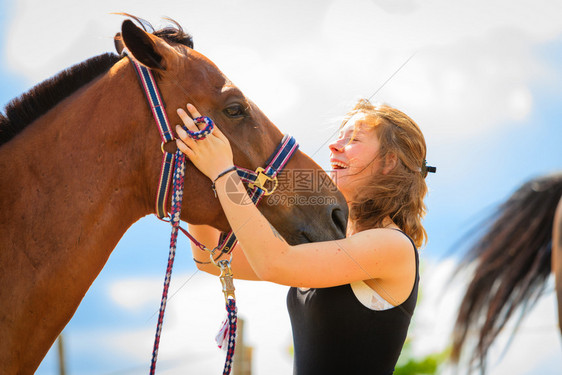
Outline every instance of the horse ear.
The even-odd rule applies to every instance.
[[[150,69],[159,70],[166,70],[166,58],[169,58],[173,52],[172,48],[163,40],[153,35],[146,32],[138,27],[130,20],[125,20],[122,25],[122,30],[121,34],[124,45],[134,57],[138,61]]]
[[[125,48],[122,37],[120,32],[117,32],[114,38],[114,45],[118,55],[121,55],[123,51],[124,47]]]

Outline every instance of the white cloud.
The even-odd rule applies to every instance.
[[[388,12],[388,1],[357,0],[352,2],[341,0],[331,2],[326,21],[327,27],[332,30],[331,37],[343,42],[359,38],[368,38],[378,48],[393,50],[405,48],[415,48],[428,45],[448,45],[468,37],[485,37],[491,31],[514,27],[532,36],[535,41],[552,39],[562,31],[562,25],[557,21],[561,4],[546,0],[540,2],[527,0],[514,3],[507,0],[488,1],[484,0],[452,2],[446,0],[393,2],[394,11]]]
[[[532,85],[539,80],[546,82],[558,73],[551,71],[534,51],[535,46],[561,36],[562,26],[557,16],[562,8],[557,2],[511,2],[502,0],[453,3],[443,0],[427,2],[411,1],[398,2],[359,0],[352,2],[337,0],[326,4],[294,2],[268,10],[251,1],[234,4],[219,1],[191,4],[174,0],[161,6],[124,2],[116,9],[114,2],[74,3],[67,1],[51,2],[48,7],[36,0],[26,0],[15,3],[15,13],[7,30],[5,58],[9,68],[33,81],[37,82],[74,63],[96,54],[113,50],[112,39],[123,18],[107,13],[124,10],[147,18],[160,25],[160,16],[167,14],[175,18],[194,34],[196,47],[212,59],[284,130],[298,136],[305,149],[322,144],[317,135],[318,126],[343,110],[343,104],[358,95],[370,96],[413,52],[418,53],[375,97],[402,109],[420,123],[427,134],[438,139],[478,134],[504,126],[508,123],[524,121],[533,111]],[[50,11],[56,8],[65,12]]]
[[[131,278],[115,282],[109,289],[109,294],[113,301],[121,308],[127,309],[132,311],[143,308],[150,304],[154,305],[160,292],[159,284],[161,280],[148,279],[144,278]]]
[[[246,47],[242,45],[225,45],[214,47],[212,60],[244,93],[248,97],[254,101],[266,115],[273,118],[290,110],[300,98],[300,92],[297,84],[287,76],[285,70],[278,66],[279,64],[269,59],[265,59],[259,49]]]
[[[507,99],[508,112],[509,112],[513,120],[518,121],[525,119],[529,114],[532,108],[533,102],[532,95],[527,87],[519,87],[513,89],[510,93]]]
[[[170,294],[177,292],[168,302],[159,353],[159,367],[170,370],[161,372],[172,374],[181,373],[216,374],[220,372],[224,363],[225,353],[217,348],[214,338],[225,315],[224,300],[218,278],[199,272],[182,288],[178,291],[173,280],[183,280],[191,277],[179,274],[172,279]],[[291,330],[285,303],[288,288],[268,283],[259,283],[236,280],[235,284],[239,317],[245,320],[245,344],[254,347],[253,367],[256,374],[285,374],[291,372],[292,358],[289,353],[291,342]],[[153,317],[147,327],[120,332],[110,332],[111,340],[99,336],[99,342],[111,345],[109,351],[134,362],[141,362],[149,356],[157,318]],[[153,289],[161,288],[161,280],[125,279],[114,284],[110,289],[113,301],[119,306],[128,310],[132,313],[138,308],[135,304],[124,302],[144,294],[161,295]],[[158,302],[153,299],[151,304],[156,307]],[[140,297],[143,302],[147,299]]]

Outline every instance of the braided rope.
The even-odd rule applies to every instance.
[[[155,375],[155,370],[161,334],[169,287],[176,250],[179,224],[180,224],[180,214],[183,194],[185,163],[185,156],[179,149],[176,154],[176,159],[173,178],[173,190],[171,206],[171,221],[172,229],[170,243],[170,249],[167,266],[158,320],[153,349],[150,372],[150,375]]]
[[[180,226],[180,214],[183,196],[183,192],[185,168],[185,155],[178,150],[176,154],[173,181],[173,191],[171,205],[171,217],[170,221],[172,228],[170,243],[170,248],[159,313],[153,349],[150,372],[150,375],[155,375],[157,358],[168,294],[168,293],[176,250],[178,233]],[[226,306],[228,317],[229,334],[226,359],[223,371],[223,375],[229,375],[232,369],[235,346],[237,323],[237,311],[235,299],[228,299]]]
[[[150,375],[155,375],[157,358],[169,288],[177,244],[178,230],[182,230],[200,249],[206,250],[205,246],[198,241],[180,226],[180,216],[183,194],[185,167],[185,155],[178,149],[175,155],[164,152],[163,148],[164,155],[156,203],[156,215],[161,219],[166,216],[166,204],[170,178],[168,177],[172,164],[174,165],[173,172],[173,190],[171,206],[171,215],[170,222],[172,226],[169,254],[161,301],[151,361]],[[173,141],[174,139],[159,90],[150,69],[145,68],[133,59],[130,59],[138,77],[148,102],[151,108],[162,139],[162,144]],[[233,298],[227,298],[226,308],[228,315],[228,324],[229,332],[227,354],[223,375],[229,375],[231,371],[235,345],[237,314],[236,304]],[[185,128],[190,137],[197,140],[203,139],[212,132],[215,123],[208,117],[202,116],[194,119],[195,123],[206,125],[204,129],[196,132],[192,132]]]
[[[237,323],[237,309],[235,300],[229,298],[226,307],[227,312],[228,316],[229,336],[228,340],[227,353],[224,367],[223,371],[223,375],[229,375],[231,371],[233,362],[233,358],[235,350],[235,346]]]
[[[205,116],[201,116],[192,120],[197,124],[204,124],[206,125],[204,129],[194,132],[190,131],[185,125],[183,128],[188,134],[191,138],[197,140],[201,140],[205,138],[213,131],[214,127],[214,122],[209,117]]]

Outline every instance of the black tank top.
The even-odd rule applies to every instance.
[[[411,239],[414,249],[416,268],[416,274],[413,288],[408,298],[400,305],[390,309],[381,311],[372,310],[363,305],[356,297],[349,284],[334,287],[303,290],[293,287],[288,292],[287,303],[292,325],[294,348],[294,375],[356,375],[385,375],[392,374],[405,340],[412,315],[416,304],[419,280],[419,260],[416,247]]]

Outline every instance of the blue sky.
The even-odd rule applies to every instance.
[[[172,16],[194,35],[195,47],[213,60],[280,128],[296,136],[303,150],[328,169],[328,148],[319,148],[330,136],[339,118],[359,96],[370,96],[412,53],[416,55],[374,97],[409,113],[424,130],[428,146],[428,162],[438,167],[438,173],[429,177],[428,213],[425,222],[430,240],[422,255],[427,270],[425,295],[428,301],[438,300],[445,281],[438,286],[431,272],[442,274],[451,265],[446,258],[462,235],[527,179],[561,169],[562,27],[554,16],[562,11],[551,3],[491,1],[460,2],[453,6],[442,0],[426,4],[414,1],[351,1],[271,3],[268,7],[257,1],[173,1],[158,6],[143,2],[87,2],[78,7],[67,1],[44,3],[32,0],[13,2],[0,0],[0,103],[2,107],[12,98],[64,68],[97,54],[113,50],[111,36],[119,30],[121,18],[107,14],[113,11],[128,11],[159,25],[162,16]],[[138,373],[147,370],[169,241],[169,227],[150,216],[139,221],[126,233],[65,331],[67,343],[68,365],[72,374]],[[212,351],[212,334],[182,333],[181,329],[192,329],[189,323],[214,331],[223,316],[218,281],[195,272],[185,240],[181,239],[171,289],[178,292],[170,303],[161,352],[161,371],[172,374],[181,369],[198,373],[196,362],[212,374],[220,365],[221,352]],[[290,355],[281,353],[290,342],[284,305],[284,288],[240,282],[241,315],[248,317],[248,339],[257,348],[255,373],[290,373]],[[539,346],[552,341],[558,348],[551,354],[528,358],[529,369],[517,362],[517,342],[497,365],[494,374],[561,373],[562,354],[553,313],[552,292],[531,318],[529,331],[540,321],[549,336],[535,335]],[[431,306],[419,312],[419,336],[446,332],[447,324],[428,317]],[[50,352],[37,374],[55,374],[55,356]],[[431,345],[419,339],[419,345],[439,349],[442,342],[432,338]],[[279,334],[272,338],[262,333],[276,324]],[[439,311],[448,316],[452,308],[439,305]],[[277,317],[275,321],[266,321],[264,314]],[[194,321],[186,321],[183,315],[193,316]],[[63,16],[57,9],[67,9]]]

